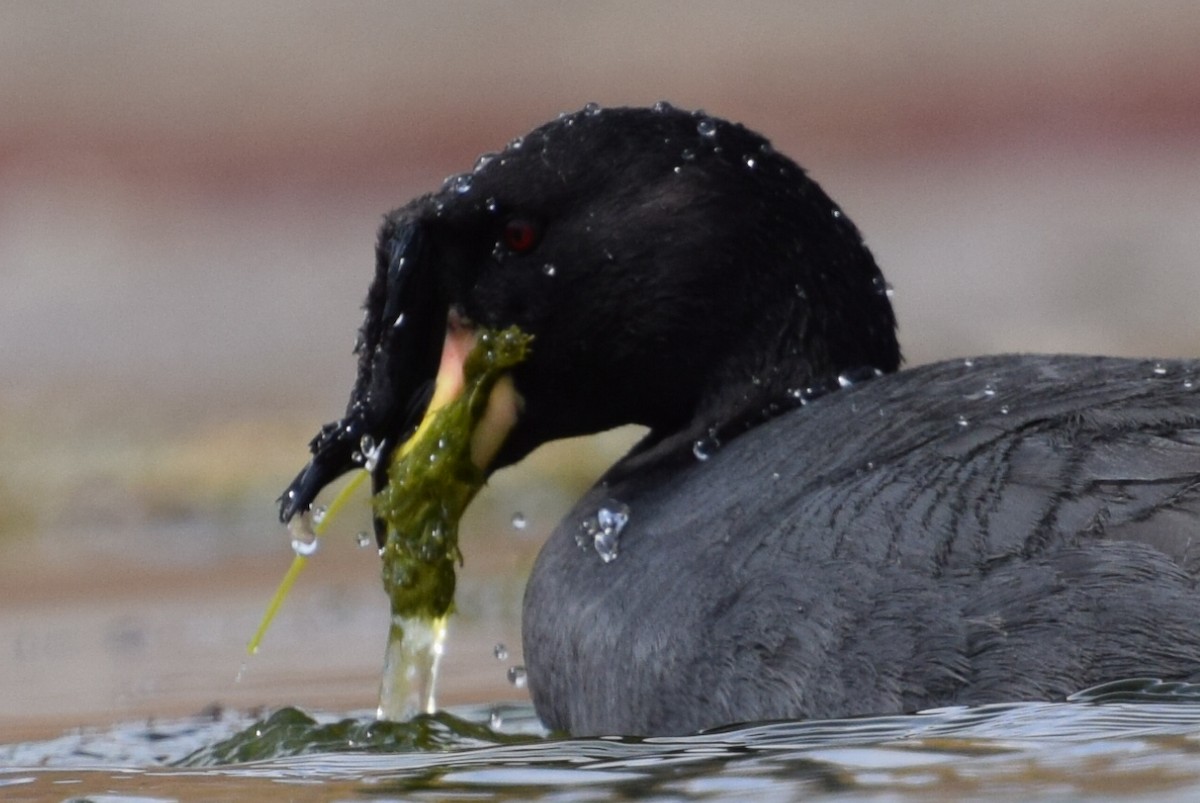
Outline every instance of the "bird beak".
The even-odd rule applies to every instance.
[[[365,316],[355,351],[359,359],[358,375],[344,417],[323,427],[309,444],[313,457],[280,497],[280,519],[285,523],[310,508],[319,491],[344,474],[360,467],[371,471],[375,491],[385,486],[390,452],[411,435],[435,398],[435,383],[443,385],[438,404],[448,401],[461,387],[461,362],[470,348],[472,332],[457,316],[449,316],[449,306],[422,222],[402,217],[388,220],[381,232],[376,250],[376,271],[365,305]]]

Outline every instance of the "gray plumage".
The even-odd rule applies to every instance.
[[[1061,356],[1006,356],[940,363],[889,375],[829,394],[722,444],[704,461],[657,460],[653,448],[614,468],[611,480],[594,488],[555,531],[539,558],[526,592],[524,646],[534,701],[549,726],[575,733],[680,733],[733,721],[877,714],[946,705],[1059,698],[1095,683],[1139,676],[1182,678],[1200,671],[1200,363]],[[629,505],[631,516],[610,564],[575,539],[581,522],[609,497]]]

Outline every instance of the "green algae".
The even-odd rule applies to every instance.
[[[487,479],[484,465],[491,457],[472,454],[494,390],[507,371],[527,358],[532,337],[514,326],[503,330],[479,330],[462,367],[462,393],[428,412],[415,433],[392,453],[387,470],[388,484],[372,498],[373,513],[385,526],[385,540],[380,550],[383,587],[390,601],[391,617],[380,692],[379,719],[399,721],[421,712],[433,713],[436,674],[456,587],[456,567],[463,562],[458,543],[458,525],[466,508]],[[306,562],[306,556],[297,554],[246,649],[253,654]],[[296,523],[301,531],[318,538],[369,472],[363,471],[340,493],[314,528],[310,530],[307,516]],[[507,431],[488,435],[503,438]]]
[[[378,718],[397,721],[435,710],[436,675],[446,633],[446,619],[453,611],[457,566],[463,562],[458,543],[458,525],[466,508],[484,483],[486,458],[472,453],[497,383],[506,372],[526,358],[532,337],[512,326],[502,331],[481,330],[462,368],[463,390],[458,397],[427,413],[416,433],[393,453],[388,469],[388,483],[373,499],[374,514],[386,527],[385,541],[381,549],[383,584],[391,605],[391,617],[379,698]]]
[[[432,418],[401,449],[397,449],[388,468],[388,483],[373,499],[374,514],[386,524],[386,539],[381,550],[383,583],[390,599],[393,616],[436,620],[452,612],[455,583],[455,567],[463,562],[458,543],[458,524],[468,504],[484,484],[486,473],[471,460],[472,437],[486,410],[491,393],[502,374],[526,359],[532,337],[513,327],[500,331],[482,330],[463,367],[465,387],[461,396],[432,413]]]
[[[430,715],[424,714],[402,723],[350,717],[332,721],[322,721],[294,707],[286,707],[276,711],[227,738],[202,747],[172,763],[177,767],[207,767],[324,753],[389,753],[442,751],[539,741],[537,736],[500,733],[481,723],[468,720],[443,711]]]

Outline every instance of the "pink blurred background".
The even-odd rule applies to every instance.
[[[9,3],[0,8],[0,699],[0,736],[14,737],[71,725],[192,712],[210,703],[372,707],[387,617],[372,555],[353,546],[354,520],[322,552],[240,682],[241,650],[290,555],[271,501],[306,459],[306,439],[342,409],[354,373],[351,351],[380,215],[556,113],[585,104],[642,105],[662,99],[747,123],[805,165],[861,227],[893,286],[908,362],[996,351],[1064,351],[1165,356],[1200,356],[1200,16],[1193,2],[781,2],[545,3],[516,1],[487,3]],[[504,670],[519,661],[519,605],[524,572],[559,511],[629,441],[630,434],[567,445],[500,476],[463,526],[467,561],[443,688],[447,702],[517,698]],[[512,653],[503,663],[491,655],[498,641]],[[516,511],[530,519],[524,531],[509,524]]]

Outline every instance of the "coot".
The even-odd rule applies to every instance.
[[[548,539],[529,581],[524,606],[524,650],[532,699],[547,726],[575,734],[673,734],[739,721],[903,712],[944,705],[1055,699],[1100,682],[1142,676],[1181,680],[1200,671],[1200,363],[1071,356],[999,356],[898,370],[900,357],[886,283],[854,224],[802,169],[743,126],[660,104],[653,108],[583,109],[542,126],[385,218],[358,346],[359,374],[345,415],[313,439],[313,459],[283,497],[283,520],[307,508],[320,488],[361,461],[356,452],[363,434],[389,449],[411,432],[428,405],[435,373],[458,369],[449,348],[478,327],[518,326],[535,337],[532,357],[511,372],[518,404],[485,470],[508,466],[545,441],[632,423],[648,426],[649,434],[584,497]]]

